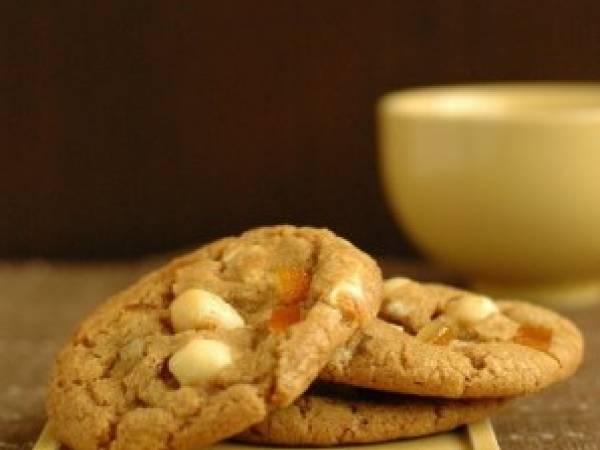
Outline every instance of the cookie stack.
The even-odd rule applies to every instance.
[[[108,300],[86,319],[60,353],[50,379],[47,406],[52,434],[73,450],[126,450],[194,449],[230,438],[252,443],[320,446],[372,442],[423,435],[453,428],[488,416],[514,396],[535,392],[574,373],[581,360],[583,344],[579,330],[565,318],[539,307],[520,302],[498,301],[441,285],[424,285],[399,277],[383,282],[377,263],[350,243],[326,230],[280,226],[255,229],[236,237],[222,239],[177,259]]]

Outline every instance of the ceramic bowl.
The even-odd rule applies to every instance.
[[[378,104],[379,148],[380,173],[389,206],[398,223],[422,252],[437,263],[469,280],[476,289],[495,295],[525,298],[550,302],[563,301],[584,303],[600,297],[600,83],[504,83],[423,88],[396,92],[384,96]]]

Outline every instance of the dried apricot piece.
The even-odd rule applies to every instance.
[[[296,304],[297,305],[283,305],[278,307],[272,312],[269,324],[270,328],[275,331],[283,331],[295,323],[299,322],[302,318],[302,312],[300,307]]]
[[[513,338],[513,342],[542,351],[547,351],[550,346],[552,338],[552,330],[546,327],[526,324],[519,327],[516,334]]]
[[[282,331],[302,319],[302,310],[301,303],[306,297],[310,287],[311,277],[309,272],[302,268],[289,266],[282,266],[275,269],[277,305],[273,311],[269,323],[269,327],[273,330]]]
[[[277,294],[279,298],[279,303],[286,304],[292,304],[301,302],[307,295],[310,285],[311,278],[309,272],[303,268],[288,266],[283,266],[276,269],[275,274],[277,281]]]

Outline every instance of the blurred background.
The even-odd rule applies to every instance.
[[[600,1],[516,0],[488,1],[268,1],[170,2],[109,0],[101,2],[63,1],[48,2],[20,1],[0,2],[0,215],[0,257],[112,258],[147,254],[188,246],[257,225],[284,222],[328,226],[368,250],[380,254],[411,255],[415,252],[395,227],[385,205],[377,175],[373,104],[380,95],[394,89],[432,84],[500,80],[596,80],[600,71]]]

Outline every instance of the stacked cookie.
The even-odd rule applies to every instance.
[[[421,435],[452,428],[485,417],[505,403],[507,398],[536,391],[573,373],[581,360],[582,338],[571,322],[547,310],[519,302],[499,302],[444,286],[419,284],[399,277],[383,283],[379,268],[369,256],[327,230],[281,226],[252,230],[237,237],[223,239],[177,259],[108,300],[85,320],[58,356],[50,381],[47,405],[53,435],[74,450],[193,449],[233,437],[246,442],[293,445],[327,445],[377,441]]]
[[[345,443],[363,443],[419,436],[450,429],[479,420],[493,413],[514,397],[536,392],[573,374],[582,360],[583,342],[579,330],[568,320],[549,310],[523,302],[499,301],[447,286],[432,284],[420,284],[404,278],[394,278],[384,282],[383,301],[379,317],[361,329],[343,346],[337,349],[320,374],[318,383],[290,407],[272,413],[266,420],[243,433],[238,439],[248,442],[293,445],[333,445]]]

